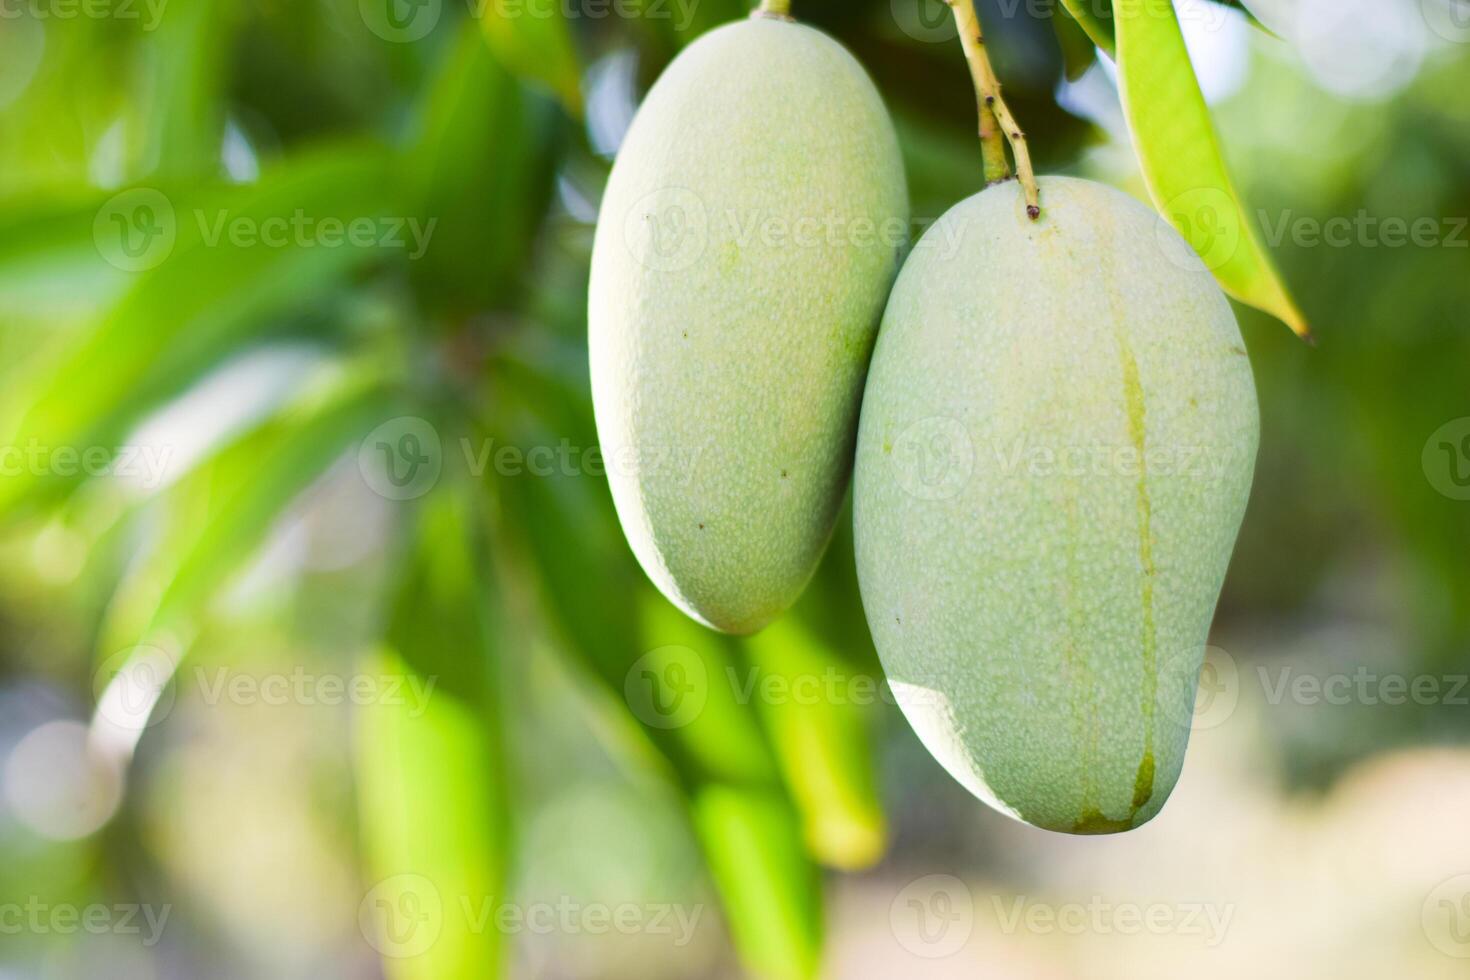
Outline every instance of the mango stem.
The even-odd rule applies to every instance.
[[[1001,141],[1009,144],[1027,205],[1027,214],[1033,221],[1040,217],[1039,192],[1025,136],[1001,95],[1001,85],[987,54],[981,25],[972,0],[944,0],[952,9],[976,93],[979,116],[979,129],[986,182],[992,184],[1009,178],[1010,170]]]
[[[759,6],[750,16],[789,20],[793,19],[790,14],[791,0],[762,0]]]

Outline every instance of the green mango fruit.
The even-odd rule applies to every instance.
[[[858,574],[870,628],[896,698],[925,746],[959,782],[999,810],[1042,828],[1075,833],[1112,833],[1139,825],[1158,813],[1177,780],[1188,738],[1208,631],[1249,493],[1260,433],[1251,368],[1232,309],[1202,262],[1179,236],[1143,204],[1109,187],[1082,180],[1048,177],[1041,182],[1042,217],[1028,221],[1017,185],[997,185],[954,206],[916,245],[892,290],[867,380],[855,462],[854,513]]]
[[[843,46],[814,29],[781,19],[757,17],[710,31],[680,54],[650,90],[616,159],[601,206],[592,259],[589,306],[591,384],[600,443],[621,524],[640,563],[665,595],[706,626],[741,635],[760,629],[796,601],[830,537],[849,477],[862,384],[882,310],[908,236],[907,192],[897,140],[885,108],[868,76]]]

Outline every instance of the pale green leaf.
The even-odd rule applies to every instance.
[[[258,549],[288,506],[347,449],[354,449],[394,408],[394,402],[368,377],[345,379],[325,392],[317,392],[239,437],[166,493],[171,525],[145,562],[139,564],[115,596],[102,631],[104,653],[139,641],[159,628],[191,632],[203,614],[208,600],[235,575]]]
[[[1120,94],[1144,178],[1157,209],[1178,229],[1229,295],[1282,319],[1298,336],[1310,337],[1308,326],[1285,288],[1268,252],[1263,248],[1232,184],[1170,0],[1128,0],[1116,4],[1114,20],[1117,32]]]
[[[391,980],[491,980],[504,974],[506,933],[478,917],[491,911],[488,903],[504,901],[509,865],[510,807],[495,649],[494,591],[485,562],[488,549],[478,505],[468,487],[449,482],[425,498],[383,647],[368,657],[364,668],[371,676],[401,679],[402,698],[377,700],[362,707],[356,715],[356,775],[368,880],[364,927]]]
[[[3,396],[8,407],[0,418],[13,441],[52,447],[112,447],[142,415],[177,394],[207,369],[271,326],[271,318],[338,286],[352,270],[391,257],[393,250],[354,243],[344,235],[323,238],[323,227],[342,227],[359,219],[380,230],[393,211],[389,156],[381,148],[339,147],[303,156],[267,175],[255,186],[169,193],[143,188],[144,198],[115,198],[94,215],[98,249],[120,262],[125,255],[101,237],[113,229],[108,217],[145,214],[162,231],[156,254],[147,253],[133,285],[91,327],[82,329],[57,356]],[[11,507],[44,484],[64,485],[66,477],[26,472],[0,480],[0,512]]]
[[[873,864],[883,852],[886,830],[877,788],[869,725],[879,692],[874,674],[859,672],[821,641],[796,615],[790,614],[745,641],[758,682],[754,689],[766,693],[758,699],[783,774],[801,813],[807,849],[824,864],[841,869],[857,869]]]

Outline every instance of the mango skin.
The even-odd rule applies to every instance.
[[[619,152],[602,202],[593,252],[589,304],[591,380],[599,438],[619,519],[638,560],[660,590],[696,620],[727,633],[758,631],[793,603],[814,571],[832,531],[849,476],[863,377],[908,230],[907,192],[898,145],[888,114],[866,73],[843,47],[819,31],[790,22],[755,18],[714,29],[682,52],[650,90]]]
[[[1031,223],[1015,183],[997,185],[955,206],[916,245],[890,297],[866,386],[854,476],[856,560],[868,623],[895,695],[924,745],[957,780],[996,809],[1041,828],[1074,833],[1116,833],[1157,815],[1178,778],[1185,751],[1207,634],[1249,494],[1260,431],[1254,382],[1237,323],[1225,297],[1189,247],[1146,206],[1104,185],[1062,177],[1041,181],[1042,218]]]

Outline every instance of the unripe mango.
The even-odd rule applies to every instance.
[[[1250,488],[1260,432],[1250,364],[1231,307],[1197,256],[1153,211],[1118,191],[1085,180],[1042,179],[1040,221],[1029,221],[1016,184],[997,185],[956,205],[915,245],[888,302],[865,391],[854,476],[856,555],[864,607],[879,654],[900,705],[928,750],[970,791],[1003,812],[1046,829],[1078,833],[1120,832],[1154,817],[1173,788],[1183,761],[1207,635]]]
[[[661,590],[693,617],[724,632],[754,633],[794,602],[815,568],[831,532],[848,481],[864,372],[908,230],[907,193],[897,141],[889,118],[868,76],[844,48],[819,31],[784,20],[758,17],[712,30],[679,55],[652,88],[631,126],[611,173],[601,208],[592,259],[589,307],[591,378],[598,433],[620,522],[639,561]]]

